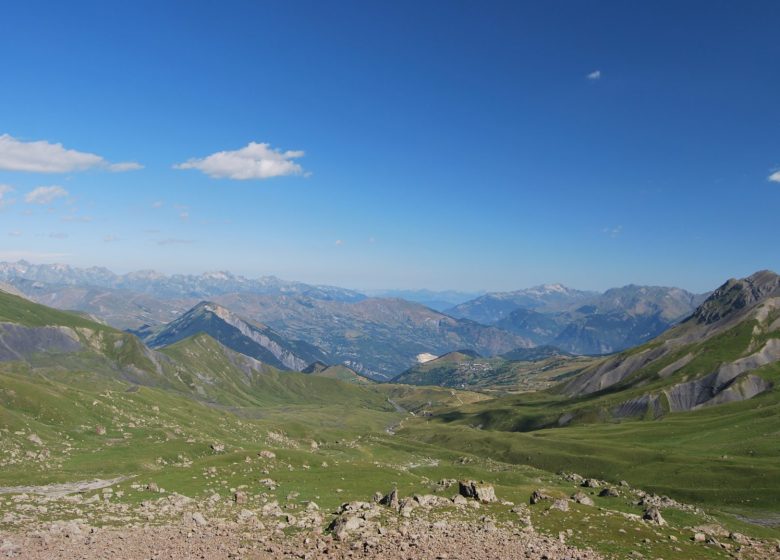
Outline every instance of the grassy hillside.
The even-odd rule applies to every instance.
[[[776,516],[780,496],[780,446],[780,392],[776,389],[751,400],[688,412],[671,414],[657,421],[635,420],[523,431],[552,409],[551,417],[559,414],[563,405],[560,400],[539,398],[526,400],[510,399],[482,402],[420,421],[407,421],[402,435],[475,454],[487,454],[499,460],[521,464],[528,464],[550,471],[567,470],[616,482],[623,479],[640,486],[681,499],[760,518]],[[774,365],[763,370],[761,374],[780,382],[780,366]]]
[[[102,331],[119,332],[114,329],[88,319],[79,314],[62,311],[34,303],[28,300],[0,290],[0,322],[6,322],[18,324],[30,327],[53,326],[63,326],[75,328],[79,327]]]
[[[501,357],[491,358],[476,357],[460,352],[452,352],[431,361],[416,365],[395,378],[392,382],[416,385],[434,385],[472,390],[481,390],[511,392],[533,391],[549,388],[562,380],[575,375],[588,366],[599,360],[595,358],[558,355],[531,361],[521,360],[509,360]]]
[[[242,407],[265,407],[270,405],[303,404],[317,406],[321,405],[386,410],[389,406],[381,396],[363,387],[338,380],[295,372],[283,372],[266,364],[229,350],[208,335],[198,334],[161,349],[161,353],[172,359],[166,366],[183,385],[182,389],[210,402],[227,406]]]

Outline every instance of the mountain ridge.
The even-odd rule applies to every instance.
[[[286,339],[266,325],[247,321],[221,305],[208,301],[202,301],[172,322],[158,329],[140,333],[147,344],[154,349],[168,346],[190,336],[200,333],[205,333],[230,349],[278,368],[300,371],[311,363],[325,358],[324,354],[317,348],[305,342]]]

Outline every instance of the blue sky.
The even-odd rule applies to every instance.
[[[762,268],[780,269],[777,246],[780,198],[780,122],[780,49],[777,2],[286,2],[29,2],[5,5],[0,27],[0,259],[107,266],[119,272],[152,268],[171,273],[224,269],[252,276],[274,274],[285,278],[359,288],[514,289],[548,281],[595,290],[628,283],[675,285],[701,291]]]

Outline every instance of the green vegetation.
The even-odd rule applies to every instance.
[[[39,326],[77,320],[83,347],[71,353],[33,353],[20,360],[0,363],[0,486],[36,485],[123,476],[133,477],[114,486],[124,504],[137,504],[150,496],[138,487],[152,481],[165,489],[202,500],[216,492],[225,498],[242,485],[281,501],[301,503],[313,499],[328,513],[347,500],[368,500],[373,493],[397,486],[402,495],[455,491],[435,484],[442,479],[477,479],[493,484],[500,499],[526,504],[532,491],[541,487],[557,498],[574,494],[577,484],[556,472],[565,471],[631,485],[705,507],[708,513],[669,508],[663,511],[670,526],[658,527],[632,521],[621,514],[643,514],[628,489],[618,498],[600,498],[588,489],[599,509],[572,503],[569,512],[548,511],[547,505],[532,506],[530,515],[536,528],[555,537],[564,526],[573,530],[567,542],[623,557],[638,549],[651,558],[718,558],[721,550],[690,542],[690,527],[715,521],[753,536],[778,538],[780,530],[742,522],[732,515],[775,524],[780,494],[780,361],[750,372],[774,384],[773,389],[748,400],[672,414],[618,418],[612,412],[616,404],[708,373],[714,368],[755,351],[778,333],[764,327],[777,319],[742,322],[706,340],[680,346],[606,390],[569,399],[559,389],[498,397],[446,387],[357,383],[347,368],[323,368],[317,373],[284,372],[230,350],[205,334],[197,334],[154,353],[132,336],[71,315],[3,296],[0,300],[3,320]],[[500,521],[518,519],[507,505],[495,504],[462,513],[475,519],[487,514]],[[658,377],[659,370],[688,353],[696,356],[668,378]],[[449,357],[452,365],[481,360],[467,355]],[[14,507],[13,500],[0,501],[0,518]],[[260,486],[260,478],[272,478],[278,487],[272,490]],[[261,459],[263,450],[272,450],[276,459]]]
[[[581,370],[601,360],[597,358],[562,355],[544,356],[537,360],[510,360],[503,357],[485,358],[462,352],[451,352],[433,360],[414,366],[395,378],[393,382],[417,385],[434,385],[472,390],[482,390],[494,392],[526,392],[546,389],[563,380],[578,374]]]

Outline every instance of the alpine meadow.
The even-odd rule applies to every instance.
[[[4,87],[0,89],[0,558],[82,560],[294,559],[481,560],[780,560],[780,160],[779,4],[772,2],[527,2],[380,2],[152,1],[35,0],[5,6],[0,24]]]

